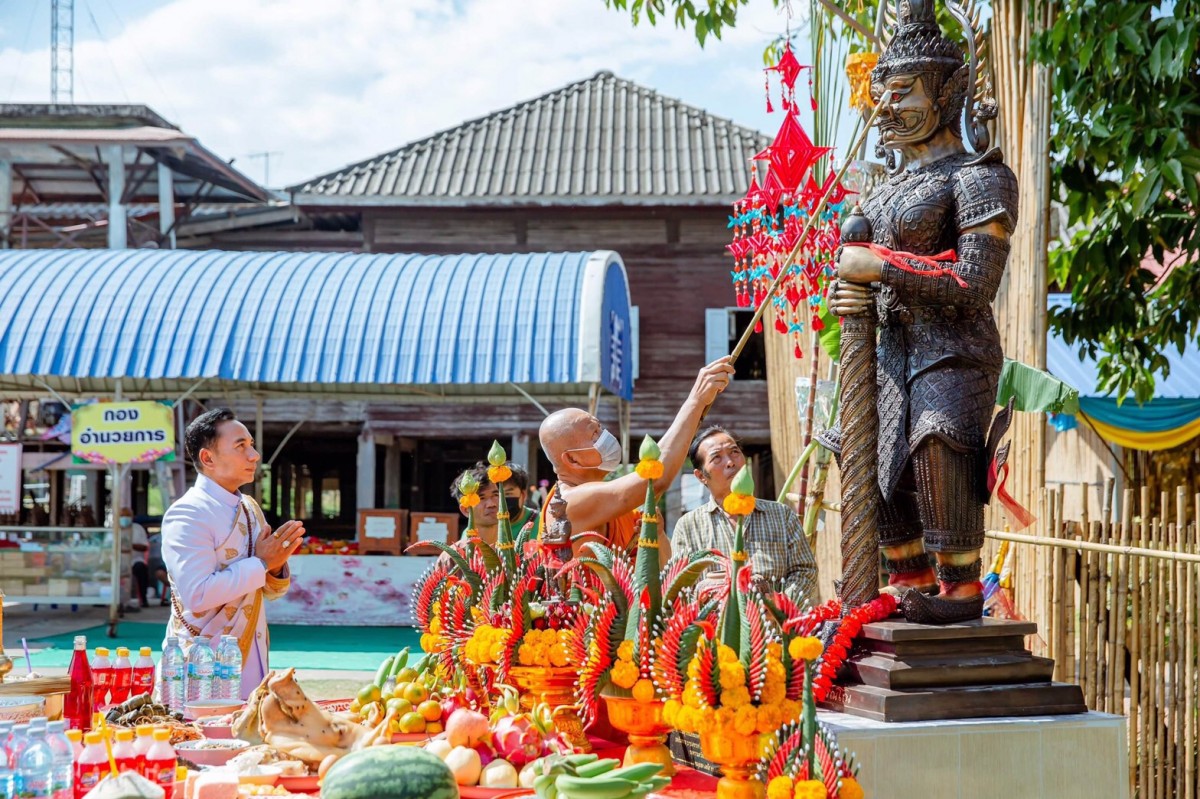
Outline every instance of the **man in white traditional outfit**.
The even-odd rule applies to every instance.
[[[195,484],[167,510],[162,522],[162,553],[169,577],[172,612],[166,636],[178,636],[185,653],[196,637],[236,636],[243,656],[241,698],[246,699],[268,672],[269,638],[262,599],[275,599],[285,594],[289,586],[288,558],[300,545],[305,532],[302,523],[290,520],[273,531],[265,522],[262,511],[253,498],[239,492],[240,487],[254,481],[260,458],[248,429],[226,408],[206,412],[189,425],[185,434],[185,449],[198,474]]]

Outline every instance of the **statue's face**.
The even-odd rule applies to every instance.
[[[924,142],[932,137],[939,127],[941,120],[940,110],[934,98],[928,93],[923,74],[896,74],[888,77],[881,83],[873,83],[871,89],[872,97],[877,104],[882,96],[887,100],[880,113],[877,124],[883,146],[890,149],[900,149]]]

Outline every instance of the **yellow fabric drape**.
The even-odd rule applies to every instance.
[[[1200,417],[1180,427],[1169,430],[1152,432],[1141,432],[1106,424],[1087,414],[1081,414],[1087,417],[1089,422],[1104,440],[1123,447],[1148,451],[1156,451],[1174,448],[1182,445],[1200,435]]]

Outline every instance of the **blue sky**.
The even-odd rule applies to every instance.
[[[769,0],[752,0],[734,29],[701,49],[690,32],[666,26],[633,28],[626,14],[607,9],[601,0],[202,0],[75,0],[75,102],[134,102],[149,106],[257,180],[264,180],[264,159],[251,156],[271,150],[270,183],[274,187],[295,183],[533,97],[604,69],[749,127],[773,133],[780,118],[765,113],[761,56],[765,44],[785,30],[786,18]],[[47,102],[50,96],[50,0],[0,0],[0,96],[11,102]],[[797,53],[805,61],[804,36]]]

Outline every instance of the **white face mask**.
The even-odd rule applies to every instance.
[[[622,463],[622,449],[619,442],[608,430],[603,429],[598,439],[594,442],[593,447],[601,456],[601,462],[596,468],[608,472],[615,471]]]

